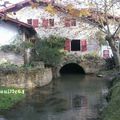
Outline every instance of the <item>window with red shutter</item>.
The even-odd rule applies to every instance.
[[[33,19],[33,23],[32,24],[34,28],[37,28],[39,24],[39,23],[38,19]]]
[[[77,40],[78,39],[73,39],[71,42],[71,51],[80,51],[80,40],[79,39]]]
[[[47,28],[48,26],[48,19],[43,19],[42,24],[43,27]]]
[[[76,26],[76,19],[71,19],[71,26]]]
[[[81,46],[81,50],[82,52],[87,51],[87,41],[85,40],[81,40],[80,42]]]
[[[32,19],[27,19],[27,23],[31,25],[32,25]]]
[[[51,27],[54,26],[54,19],[49,19],[49,24]]]
[[[70,39],[66,39],[65,44],[64,50],[70,51],[71,49],[71,40]]]
[[[69,19],[65,19],[64,23],[65,25],[65,27],[70,27],[71,23],[70,25],[70,20]]]

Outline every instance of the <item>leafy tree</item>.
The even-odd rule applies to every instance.
[[[54,66],[58,65],[61,59],[64,54],[64,52],[61,52],[61,49],[63,49],[65,39],[61,37],[51,36],[47,38],[39,39],[37,40],[34,46],[33,53],[34,61],[44,61],[47,66]]]
[[[93,0],[91,1],[94,6],[93,5],[94,11],[94,16],[97,21],[96,25],[99,29],[101,31],[105,34],[105,39],[109,44],[110,48],[111,47],[113,54],[115,60],[116,66],[120,66],[120,58],[119,47],[116,46],[116,40],[120,39],[118,38],[120,31],[120,18],[115,16],[119,13],[120,9],[120,1],[116,0],[107,0],[95,1]],[[96,22],[94,21],[93,21],[91,22]]]

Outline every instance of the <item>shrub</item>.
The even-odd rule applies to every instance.
[[[61,59],[64,54],[64,52],[61,52],[61,48],[62,50],[64,46],[64,43],[65,39],[61,37],[51,36],[48,38],[38,39],[35,44],[34,47],[34,49],[32,51],[32,61],[42,61],[44,62],[46,66],[55,66],[59,63]]]

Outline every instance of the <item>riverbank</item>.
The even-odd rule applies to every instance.
[[[40,87],[44,86],[50,83],[51,82],[53,77],[51,68],[47,68],[43,66],[45,65],[41,63],[37,63],[37,65],[32,67],[33,66],[28,67],[24,66],[26,67],[21,67],[14,65],[4,64],[1,66],[0,67],[0,86],[12,87],[23,88],[32,89],[30,88]]]
[[[108,73],[109,77],[108,75],[109,79],[108,80],[110,81],[109,86],[110,84],[109,88],[109,92],[107,98],[108,104],[104,109],[102,113],[101,118],[103,120],[120,120],[120,76],[117,70],[116,72],[114,71],[112,71],[110,76],[110,73]]]
[[[0,87],[0,111],[5,110],[7,110],[11,108],[17,103],[25,98],[25,93],[24,89],[17,88],[7,87]]]

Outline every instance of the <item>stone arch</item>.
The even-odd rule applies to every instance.
[[[69,63],[64,63],[59,66],[58,70],[59,74],[58,72],[59,76],[62,74],[67,73],[65,74],[69,73],[68,74],[72,73],[85,74],[85,70],[82,66],[77,63],[73,62],[67,62]]]

